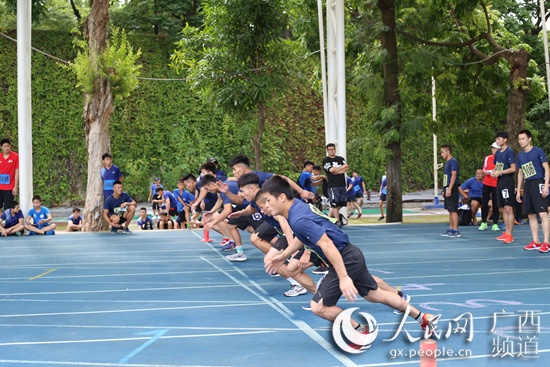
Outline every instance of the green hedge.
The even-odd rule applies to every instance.
[[[147,198],[149,185],[153,177],[159,176],[170,189],[175,188],[178,178],[189,172],[196,172],[200,164],[212,157],[217,157],[223,170],[228,171],[227,163],[234,155],[243,153],[252,157],[253,148],[251,136],[255,134],[254,122],[243,121],[238,117],[225,115],[204,104],[182,81],[141,81],[137,90],[126,100],[116,102],[116,109],[111,118],[111,149],[115,164],[120,167],[125,177],[125,189],[139,200]],[[87,165],[84,129],[82,121],[83,101],[82,93],[75,87],[75,76],[48,57],[34,51],[32,58],[33,147],[34,191],[42,196],[47,205],[82,203],[85,195]],[[325,154],[322,96],[309,86],[314,60],[305,60],[302,66],[302,73],[289,81],[285,95],[278,98],[269,109],[262,151],[264,170],[276,172],[296,178],[306,158],[320,163]],[[372,128],[362,105],[348,94],[348,159],[351,169],[357,169],[370,189],[378,190],[380,177],[385,170],[384,154],[377,149],[380,140]],[[17,151],[17,101],[16,44],[2,37],[0,41],[0,125],[3,136],[11,138]],[[405,191],[432,186],[432,134],[427,132],[419,132],[403,142],[404,160],[403,186]],[[167,65],[174,45],[164,37],[132,35],[128,38],[135,48],[142,48],[142,77],[179,78]],[[47,31],[34,31],[32,44],[64,60],[72,60],[75,55],[70,34]],[[481,147],[475,151],[461,152],[465,157],[458,155],[464,178],[470,177],[486,152]]]

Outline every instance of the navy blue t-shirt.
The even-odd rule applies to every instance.
[[[544,179],[544,168],[542,163],[548,162],[547,158],[543,150],[535,146],[528,152],[522,150],[517,156],[517,163],[518,167],[522,169],[523,176],[525,180]]]
[[[508,146],[503,153],[500,149],[496,151],[494,160],[495,166],[494,171],[502,171],[510,168],[512,164],[516,162],[515,155],[514,151]],[[503,176],[508,176],[513,177],[513,173],[510,173]]]
[[[268,173],[260,171],[251,171],[254,173],[258,176],[259,180],[259,184],[260,188],[261,188],[264,182],[271,178],[274,174],[272,173]]]
[[[298,181],[301,188],[308,191],[313,192],[311,181],[312,174],[310,172],[304,171],[300,174]]]
[[[363,195],[364,193],[363,189],[363,185],[362,185],[364,181],[363,177],[358,175],[355,179],[355,177],[352,177],[353,189],[357,195],[358,194]]]
[[[279,230],[281,230],[280,223],[271,216],[268,216],[264,214],[254,200],[253,202],[250,202],[250,206],[254,208],[262,217],[269,225]]]
[[[454,184],[456,186],[460,185],[459,172],[459,168],[458,161],[453,157],[447,161],[445,165],[443,180],[443,187],[447,187],[449,186],[452,175],[452,171],[456,171],[456,180]]]
[[[464,190],[468,189],[468,194],[470,198],[481,198],[482,196],[483,182],[478,181],[475,177],[472,177],[462,184],[460,187]]]
[[[124,191],[118,199],[117,199],[112,195],[111,195],[105,199],[104,205],[104,209],[108,210],[108,215],[110,216],[114,214],[115,214],[119,215],[123,213],[120,212],[120,207],[122,203],[129,203],[133,201],[132,197]]]
[[[299,200],[292,200],[294,201],[289,211],[287,220],[295,235],[299,240],[326,260],[326,256],[317,244],[325,233],[332,241],[340,252],[346,245],[350,243],[348,236],[333,223],[321,212],[318,209]]]

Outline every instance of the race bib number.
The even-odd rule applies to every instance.
[[[355,192],[359,192],[361,189],[362,188],[358,185],[356,185],[353,187]]]
[[[505,189],[501,191],[502,195],[502,196],[504,199],[508,199],[510,196],[509,197],[509,193],[508,189]]]
[[[114,213],[120,216],[121,216],[126,212],[126,208],[123,208],[118,207],[114,208]]]
[[[448,186],[448,176],[449,175],[445,174],[443,176],[443,185],[444,187]]]
[[[522,171],[525,179],[529,178],[537,174],[536,170],[532,162],[527,162],[521,166]]]
[[[0,174],[0,184],[7,185],[9,185],[11,181],[10,175],[8,174]]]
[[[495,165],[494,171],[503,171],[504,169],[504,163],[502,162],[497,162]]]

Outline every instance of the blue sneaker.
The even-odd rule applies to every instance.
[[[128,228],[124,228],[122,232],[125,234],[132,234],[132,231]]]
[[[448,230],[440,234],[441,236],[445,237],[449,237],[449,234],[452,233],[452,229],[449,228]]]
[[[117,228],[113,227],[112,226],[110,232],[112,235],[116,234],[117,230]]]
[[[226,252],[234,250],[236,247],[236,243],[235,245],[234,241],[230,240],[225,246],[223,246],[221,250]]]
[[[457,230],[455,232],[455,237],[461,237],[461,233]]]
[[[53,230],[49,230],[45,232],[45,235],[55,235],[55,231]]]
[[[448,236],[447,237],[451,238],[455,238],[460,236],[460,232],[459,234],[458,230],[449,230]]]
[[[36,232],[32,231],[29,231],[29,235],[36,235]]]

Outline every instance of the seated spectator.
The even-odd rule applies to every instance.
[[[32,198],[33,208],[29,210],[25,227],[29,231],[29,235],[54,235],[55,233],[56,224],[51,223],[52,219],[50,212],[47,207],[42,206],[42,200],[40,196],[36,195]]]
[[[143,206],[140,210],[139,214],[139,218],[137,222],[138,225],[141,230],[153,230],[153,223],[152,218],[148,217],[147,213],[147,209]]]
[[[115,181],[113,185],[114,193],[105,199],[103,214],[105,221],[111,225],[111,234],[115,234],[119,230],[126,234],[132,234],[128,227],[134,215],[137,203],[132,198],[130,195],[123,191],[122,183],[119,181]]]
[[[174,222],[169,216],[167,212],[163,211],[161,212],[160,213],[160,218],[158,222],[157,223],[157,228],[162,230],[169,229],[174,229]]]
[[[152,207],[153,215],[152,219],[159,219],[158,215],[159,209],[159,202],[162,202],[162,198],[160,198],[157,194],[157,190],[155,190],[159,187],[164,187],[162,186],[164,185],[160,184],[160,180],[157,176],[154,183],[151,186],[149,194],[148,201],[152,203]]]
[[[478,211],[481,206],[482,202],[483,181],[484,175],[483,170],[480,168],[476,170],[476,175],[466,181],[459,187],[459,191],[465,202],[469,200],[469,205],[472,212],[472,217],[473,225],[478,225],[477,216]]]
[[[67,231],[67,232],[82,231],[83,226],[82,223],[82,218],[80,214],[81,212],[80,208],[76,207],[74,208],[73,209],[73,214],[68,218]]]
[[[14,235],[21,236],[24,232],[24,217],[21,211],[20,206],[17,201],[13,200],[11,203],[11,208],[7,209],[2,214],[0,218],[0,228],[2,236]]]

